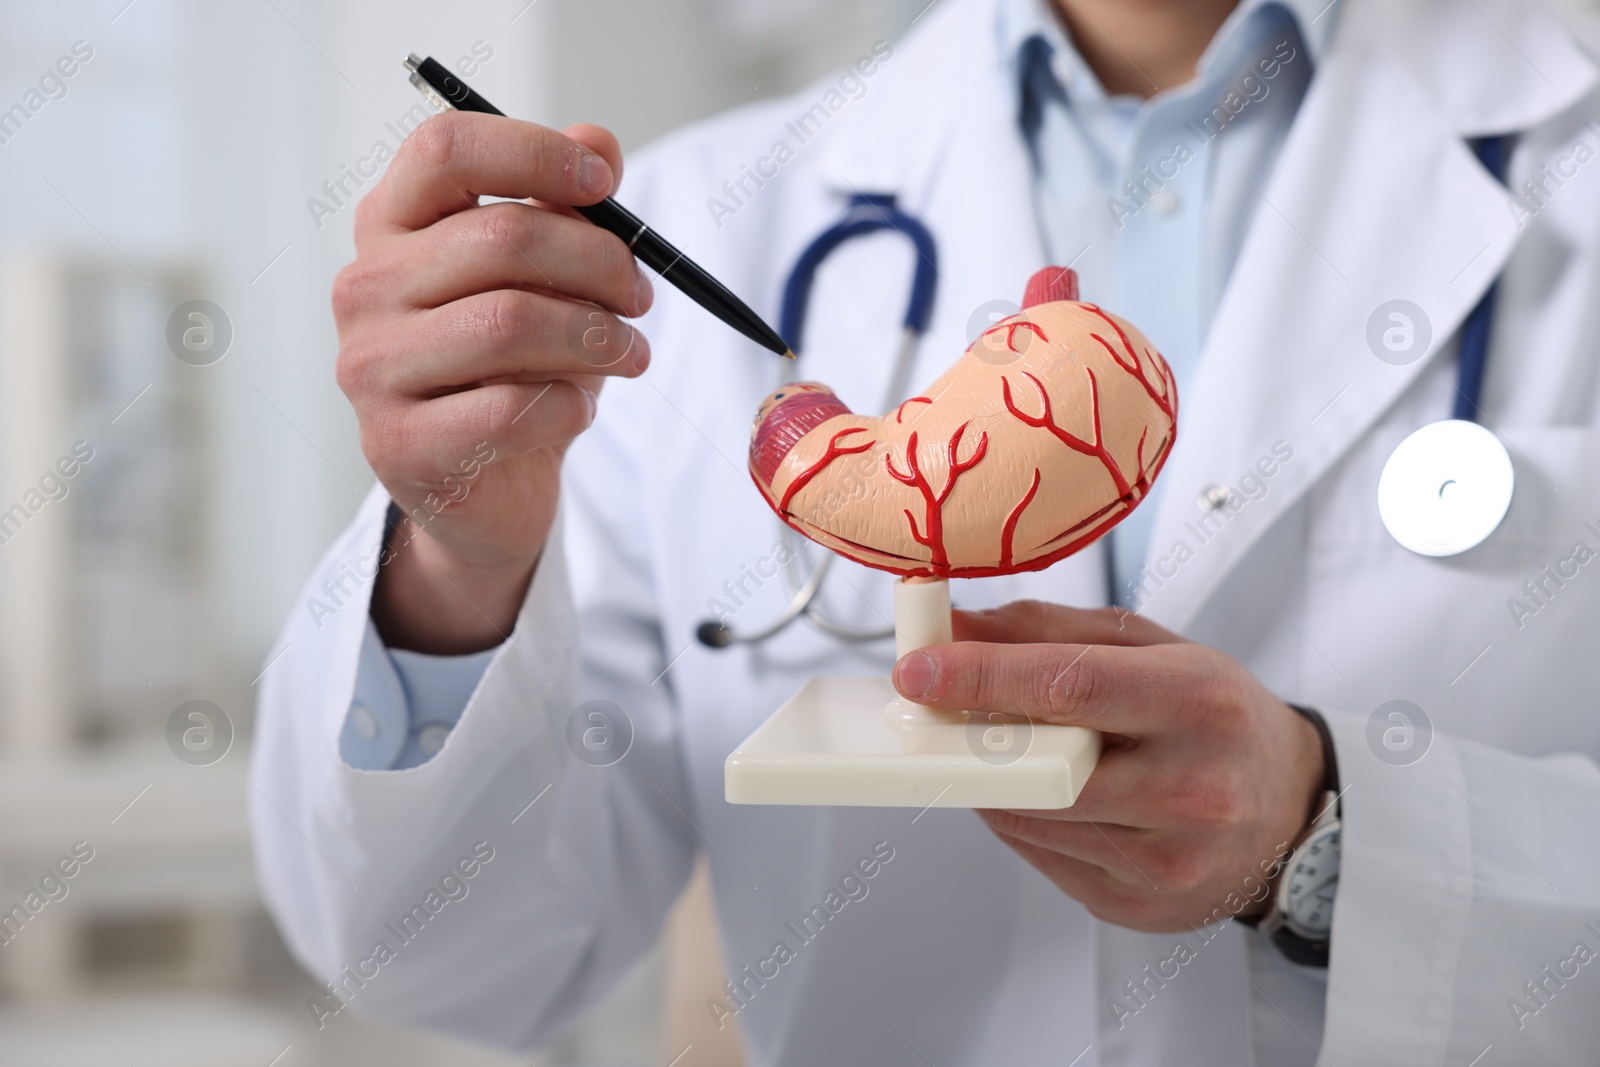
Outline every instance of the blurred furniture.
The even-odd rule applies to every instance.
[[[12,934],[0,954],[0,986],[13,994],[57,1002],[101,986],[240,984],[245,972],[244,929],[259,912],[243,806],[247,752],[237,736],[230,752],[208,767],[185,764],[167,746],[166,721],[178,704],[199,697],[234,705],[219,675],[207,543],[210,368],[181,363],[165,346],[171,310],[198,292],[197,269],[146,269],[147,283],[120,261],[60,256],[15,257],[0,269],[0,509],[12,516],[0,548],[0,910],[10,911],[79,840],[95,854],[70,881],[64,899],[52,901]],[[94,451],[69,479],[56,466],[81,441]],[[248,718],[236,708],[224,712],[241,734]]]

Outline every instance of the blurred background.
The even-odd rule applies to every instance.
[[[331,370],[337,345],[327,298],[333,274],[352,257],[352,205],[378,178],[355,173],[381,142],[389,154],[428,112],[399,66],[408,51],[434,55],[511,113],[558,127],[580,120],[609,125],[629,151],[674,127],[725,108],[797,89],[903,31],[927,0],[437,0],[110,0],[56,5],[0,0],[0,194],[12,208],[0,214],[0,1064],[299,1067],[340,1064],[701,1064],[737,1062],[737,1050],[707,1038],[683,1058],[682,1005],[698,982],[719,982],[703,897],[682,902],[661,949],[559,1046],[543,1050],[479,1049],[388,1028],[344,1012],[319,1024],[305,1002],[321,988],[291,960],[259,903],[245,821],[246,770],[256,681],[272,666],[266,653],[305,576],[373,482]]]

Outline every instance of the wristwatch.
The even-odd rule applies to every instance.
[[[1334,900],[1337,891],[1341,852],[1341,830],[1339,781],[1332,739],[1322,715],[1313,709],[1289,705],[1316,727],[1322,744],[1325,770],[1321,803],[1309,829],[1289,858],[1267,913],[1256,924],[1286,959],[1303,966],[1328,967]]]

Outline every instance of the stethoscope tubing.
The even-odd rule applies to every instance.
[[[1499,281],[1497,277],[1485,291],[1463,324],[1458,367],[1456,396],[1453,405],[1452,417],[1464,421],[1479,421],[1481,413],[1479,407],[1487,367],[1489,344],[1496,309]],[[1475,138],[1470,146],[1482,165],[1498,181],[1504,183],[1513,138],[1510,134]]]
[[[827,257],[849,240],[892,228],[911,242],[917,254],[911,295],[904,319],[904,330],[886,390],[883,409],[888,410],[906,391],[914,353],[931,317],[937,274],[937,251],[931,232],[919,221],[897,208],[892,194],[856,194],[842,220],[819,235],[803,250],[785,285],[780,332],[799,356],[809,300],[817,271]],[[757,644],[776,636],[801,616],[820,630],[847,641],[862,642],[892,637],[893,626],[878,630],[857,630],[832,621],[817,608],[816,600],[834,558],[826,552],[803,581],[797,581],[794,570],[800,552],[794,550],[783,563],[786,583],[793,595],[782,613],[766,626],[749,632],[738,632],[719,620],[708,620],[699,626],[699,640],[710,648],[724,648],[734,644]],[[1478,423],[1499,285],[1499,278],[1492,282],[1463,322],[1452,419]],[[1498,181],[1504,182],[1513,136],[1501,135],[1473,139],[1470,147],[1480,162]]]
[[[1491,281],[1462,324],[1458,352],[1456,385],[1449,418],[1418,427],[1397,445],[1380,471],[1376,493],[1379,516],[1390,536],[1401,546],[1419,555],[1435,558],[1456,556],[1481,544],[1498,529],[1511,505],[1516,485],[1515,468],[1505,442],[1485,421],[1481,407],[1500,279]],[[1471,150],[1487,172],[1503,185],[1511,146],[1510,135],[1475,138],[1470,143]]]
[[[785,286],[779,331],[799,358],[805,317],[816,273],[827,256],[849,240],[887,230],[894,230],[912,244],[916,254],[910,298],[903,321],[902,333],[885,391],[881,410],[889,410],[907,391],[914,354],[931,318],[937,278],[937,249],[931,232],[918,220],[896,207],[893,195],[857,194],[851,201],[844,218],[818,236],[800,254]],[[892,625],[865,631],[833,621],[815,603],[834,559],[826,550],[802,582],[794,572],[800,555],[797,549],[787,555],[782,566],[792,598],[781,614],[766,626],[747,632],[737,631],[721,620],[704,620],[697,629],[698,640],[709,648],[725,648],[735,644],[758,644],[774,637],[802,616],[820,631],[847,642],[862,643],[890,638],[895,632]]]

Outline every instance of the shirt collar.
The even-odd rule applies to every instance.
[[[1071,42],[1050,0],[1000,0],[998,7],[998,31],[1002,55],[1007,57],[1020,81],[1019,61],[1024,43],[1034,36],[1041,36],[1050,47],[1052,70],[1070,100],[1083,104],[1106,104],[1113,101]],[[1204,80],[1218,56],[1231,52],[1234,41],[1262,8],[1274,6],[1284,9],[1294,21],[1314,65],[1327,53],[1342,0],[1240,0],[1208,45],[1200,61],[1196,79]]]

